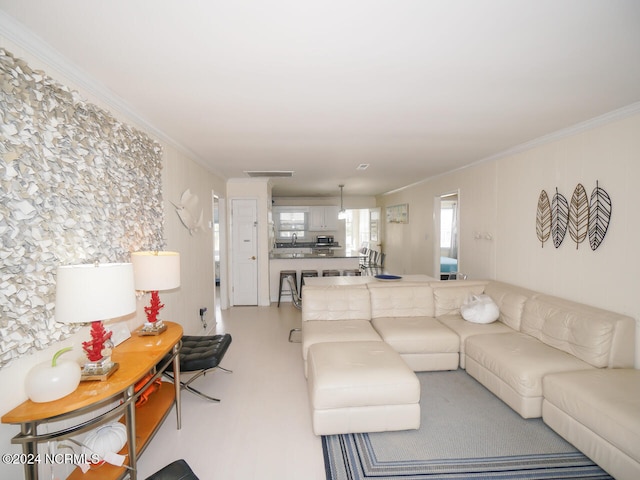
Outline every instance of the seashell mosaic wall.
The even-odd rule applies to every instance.
[[[164,216],[161,185],[162,147],[142,132],[118,121],[108,112],[82,99],[78,93],[58,83],[41,71],[36,71],[4,49],[0,49],[0,368],[7,365],[13,358],[65,339],[78,328],[56,322],[54,318],[55,274],[57,266],[67,264],[129,261],[129,252],[137,250],[160,250],[164,248]]]

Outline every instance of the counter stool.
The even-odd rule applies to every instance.
[[[297,285],[297,271],[295,270],[281,270],[280,272],[279,283],[278,306],[279,308],[283,289],[283,284],[285,281],[286,277],[291,276],[296,285]]]
[[[302,293],[303,287],[305,283],[305,278],[314,277],[318,277],[318,271],[316,270],[302,270],[301,272],[300,291],[300,295],[302,298]]]
[[[361,276],[362,274],[361,270],[357,269],[350,269],[348,270],[344,270],[342,274],[344,275],[342,276]]]
[[[322,272],[322,276],[324,277],[329,276],[340,276],[340,271],[338,270],[323,270]]]

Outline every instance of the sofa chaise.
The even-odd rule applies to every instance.
[[[383,342],[414,371],[464,369],[524,418],[540,417],[555,430],[617,478],[640,478],[640,452],[637,447],[640,439],[640,371],[634,369],[635,321],[630,317],[536,292],[503,282],[461,280],[424,282],[377,282],[355,286],[306,286],[302,312],[302,351],[307,377],[309,353],[318,343],[341,344],[338,350],[345,351],[351,346],[361,348]],[[470,323],[461,317],[460,308],[470,295],[489,294],[500,310],[498,321],[487,324]],[[619,413],[617,419],[626,428],[615,428],[605,422],[591,421],[610,409]],[[316,392],[309,391],[314,417],[322,414],[322,405],[315,403]],[[384,426],[373,431],[413,428],[387,421]],[[317,379],[313,371],[309,384],[315,388],[332,388]],[[588,409],[575,406],[585,397],[594,400]],[[339,423],[331,425],[331,433],[343,433]],[[360,431],[366,431],[368,422],[364,422]]]

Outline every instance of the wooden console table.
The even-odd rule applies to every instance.
[[[67,478],[72,479],[123,479],[128,474],[132,480],[137,478],[136,464],[138,458],[168,414],[172,406],[176,405],[177,428],[181,429],[180,375],[179,354],[183,330],[180,325],[172,322],[165,322],[169,328],[158,336],[138,336],[135,331],[131,337],[113,350],[112,361],[119,363],[119,368],[108,380],[82,382],[72,394],[55,401],[38,404],[28,400],[1,417],[2,423],[21,425],[21,432],[12,439],[12,443],[21,445],[26,458],[36,458],[39,443],[51,440],[61,440],[90,430],[103,423],[120,419],[127,425],[128,442],[119,453],[128,457],[125,463],[129,468],[105,464],[84,474],[78,468]],[[152,370],[156,373],[145,386],[150,385],[172,363],[175,376],[175,384],[163,383],[160,389],[152,395],[144,405],[136,408],[135,401],[147,388],[134,392],[134,384]],[[52,422],[60,422],[64,425],[73,424],[73,418],[112,405],[107,411],[89,420],[79,421],[72,427],[49,426],[55,431],[38,433],[38,426]],[[24,465],[25,479],[38,480],[38,462]],[[168,353],[173,354],[167,361],[161,362]]]

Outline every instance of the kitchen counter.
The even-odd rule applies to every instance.
[[[387,282],[390,280],[379,279],[374,276],[354,276],[352,277],[343,276],[339,277],[322,277],[306,279],[305,283],[309,285],[324,286],[359,285],[384,281]],[[392,283],[399,282],[428,282],[437,281],[437,279],[430,276],[419,274],[402,275],[399,279],[391,281]]]
[[[347,253],[341,249],[339,250],[335,250],[330,253],[297,253],[275,252],[270,253],[270,259],[299,259],[322,258],[329,258],[327,259],[336,258],[357,258],[360,256],[357,254],[353,254]]]
[[[278,301],[278,297],[280,274],[280,270],[295,270],[297,273],[298,287],[299,289],[302,270],[316,270],[320,277],[322,274],[322,270],[337,270],[341,271],[359,269],[359,255],[345,252],[345,249],[339,249],[333,250],[333,254],[311,253],[289,253],[278,251],[283,249],[276,249],[270,256],[270,299],[273,303]],[[291,296],[286,285],[283,288],[282,302],[291,302]]]

